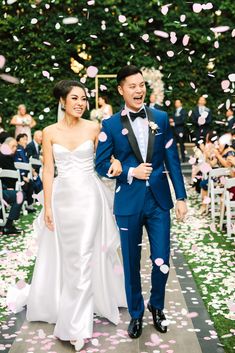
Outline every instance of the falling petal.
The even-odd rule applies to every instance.
[[[94,5],[95,5],[95,1],[94,0],[91,0],[87,1],[87,3],[89,6]]]
[[[196,163],[196,158],[192,156],[191,156],[189,160],[188,159],[188,163],[192,165]]]
[[[122,130],[122,135],[127,135],[129,133],[128,129],[124,128]]]
[[[65,18],[62,20],[63,24],[67,25],[68,24],[76,24],[78,22],[78,18],[74,17],[69,17]]]
[[[18,0],[7,0],[7,4],[10,5],[16,2]]]
[[[188,318],[193,318],[198,317],[198,313],[196,312],[191,312],[186,315]]]
[[[58,31],[60,29],[61,25],[58,23],[56,23],[55,27]]]
[[[224,32],[229,30],[231,28],[228,26],[217,26],[219,27],[211,28],[209,29],[215,33],[219,33]]]
[[[192,82],[190,82],[190,86],[194,89],[196,88],[195,84]]]
[[[167,274],[169,271],[169,266],[165,264],[164,264],[160,266],[160,271],[165,274]]]
[[[42,71],[42,75],[45,77],[49,79],[50,75],[51,74],[47,71]]]
[[[233,73],[228,76],[228,77],[231,82],[235,82],[235,73]]]
[[[180,17],[180,21],[183,22],[186,20],[186,15],[182,14]]]
[[[102,133],[101,131],[98,137],[99,141],[101,142],[105,142],[107,140],[107,136],[106,133],[102,131]]]
[[[101,92],[102,91],[107,90],[107,87],[105,85],[101,84],[100,87]]]
[[[145,34],[141,36],[142,39],[147,42],[148,40],[149,42],[149,35],[147,34]]]
[[[171,146],[173,143],[173,138],[171,139],[166,143],[165,147],[167,150],[170,146],[171,148]]]
[[[198,118],[198,125],[200,125],[200,126],[205,124],[206,120],[205,117],[201,116]]]
[[[22,191],[18,191],[16,195],[16,200],[17,204],[21,204],[23,201],[24,197]]]
[[[174,52],[172,51],[167,51],[168,58],[169,57],[173,57],[174,56]]]
[[[205,198],[204,196],[203,203],[204,204],[210,204],[211,200],[210,197],[206,196]]]
[[[205,10],[209,10],[213,8],[213,4],[210,2],[209,3],[203,4],[202,3],[202,8]]]
[[[31,24],[35,24],[39,21],[35,18],[31,19]]]
[[[0,69],[4,67],[5,63],[5,57],[2,55],[0,55]]]
[[[164,16],[165,15],[168,13],[169,9],[168,6],[170,5],[165,5],[161,7],[161,12]]]
[[[219,42],[217,41],[214,42],[214,46],[217,50],[219,47]]]
[[[223,90],[224,90],[228,89],[230,85],[230,81],[228,80],[224,80],[221,82],[221,86]],[[218,109],[220,109],[219,106]]]
[[[119,15],[118,18],[119,22],[122,23],[126,22],[126,16],[122,15]]]
[[[154,261],[157,266],[160,266],[164,264],[164,260],[162,258],[158,258]]]
[[[193,6],[193,11],[196,13],[200,13],[202,9],[202,5],[198,3],[194,3]]]
[[[127,112],[124,108],[121,113],[121,116],[123,116],[127,115]]]
[[[19,84],[19,79],[10,75],[6,74],[0,74],[0,77],[4,80],[10,83],[17,84]]]
[[[116,188],[116,193],[117,193],[121,190],[121,186],[118,186],[117,190]]]
[[[16,285],[18,289],[22,289],[25,288],[26,285],[25,281],[21,280],[19,280],[16,284]]]
[[[87,69],[87,76],[91,78],[93,78],[97,75],[98,71],[98,68],[94,66],[89,66]]]
[[[158,30],[155,30],[154,33],[155,35],[163,38],[168,38],[169,36],[170,35],[166,32]]]

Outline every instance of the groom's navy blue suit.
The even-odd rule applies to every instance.
[[[120,112],[103,121],[103,138],[98,144],[96,156],[96,170],[100,175],[105,176],[110,166],[110,158],[113,154],[121,162],[123,171],[117,179],[114,203],[114,212],[120,232],[125,276],[125,285],[129,312],[132,318],[136,319],[142,317],[144,310],[144,303],[141,291],[140,266],[142,235],[142,229],[145,225],[149,237],[152,265],[152,273],[151,277],[152,283],[150,302],[154,309],[164,309],[165,287],[168,275],[163,273],[154,261],[158,258],[163,259],[165,264],[169,266],[170,244],[170,210],[173,206],[167,175],[171,178],[177,199],[186,198],[186,194],[176,145],[173,141],[167,113],[162,111],[145,107],[149,121],[153,121],[158,127],[153,133],[149,127],[149,135],[146,162],[151,163],[153,170],[148,181],[134,178],[131,184],[128,183],[128,172],[131,167],[137,167],[140,163],[144,163],[136,138],[127,115]]]

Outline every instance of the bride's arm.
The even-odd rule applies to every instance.
[[[43,171],[42,176],[44,196],[44,220],[47,227],[52,231],[54,230],[53,219],[51,200],[52,196],[52,187],[54,176],[54,161],[52,149],[51,133],[50,128],[45,128],[43,131],[43,139],[42,143],[43,147]]]
[[[121,163],[117,158],[116,160],[112,154],[110,161],[111,164],[107,174],[108,176],[113,177],[119,176],[122,172],[122,167]],[[100,132],[100,128],[101,127],[97,128],[95,142],[95,151],[96,149],[99,141],[98,138]]]

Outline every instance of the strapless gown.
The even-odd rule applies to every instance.
[[[93,327],[93,313],[105,317],[116,325],[119,321],[119,312],[118,307],[126,307],[126,302],[123,273],[121,263],[117,251],[119,244],[119,235],[112,211],[112,195],[95,173],[94,168],[94,145],[92,140],[88,140],[72,151],[58,144],[53,144],[53,152],[58,174],[53,183],[52,204],[55,232],[50,232],[43,222],[43,210],[35,222],[35,228],[40,240],[38,252],[27,304],[27,320],[32,321],[43,321],[55,324],[54,335],[63,340],[73,340],[92,337]]]

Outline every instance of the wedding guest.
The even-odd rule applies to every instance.
[[[211,110],[207,107],[206,106],[206,101],[205,97],[201,96],[198,100],[198,103],[196,107],[192,112],[191,118],[192,120],[194,131],[194,136],[193,140],[194,140],[197,145],[199,140],[205,140],[205,137],[208,131],[210,130],[212,118]]]
[[[154,108],[160,110],[164,110],[163,101],[163,94],[156,95],[156,94],[152,92],[149,99],[149,103],[148,106],[152,108]]]
[[[14,226],[14,221],[19,219],[22,206],[24,199],[24,195],[21,191],[16,191],[15,188],[17,180],[12,178],[1,178],[3,190],[3,197],[6,202],[11,205],[10,211],[5,225],[2,229],[3,234],[13,235],[21,232],[22,231]],[[13,137],[8,137],[4,142],[0,148],[0,168],[5,169],[12,170],[16,170],[14,163],[14,155],[16,151],[17,146],[17,142]]]
[[[22,188],[26,196],[27,204],[26,210],[30,213],[34,212],[36,211],[33,206],[33,201],[34,201],[32,196],[34,193],[34,184],[32,180],[30,179],[28,170],[20,169],[20,173],[21,177],[23,183]],[[27,134],[25,133],[20,133],[16,138],[17,144],[18,142],[16,152],[14,158],[15,162],[18,162],[25,163],[29,164],[29,160],[26,154],[26,149],[28,138]]]
[[[181,157],[182,162],[185,162],[185,148],[184,144],[185,140],[185,124],[187,116],[187,112],[186,111],[183,107],[182,105],[182,101],[180,99],[176,99],[178,100],[175,100],[175,108],[176,108],[175,112],[173,116],[173,122],[171,122],[171,125],[173,129],[173,132],[176,143],[178,143],[180,147]]]
[[[31,157],[40,160],[42,159],[42,157],[40,153],[41,152],[42,138],[42,132],[41,130],[37,130],[34,132],[33,139],[30,143],[27,144],[26,149],[26,154],[28,158],[29,160],[30,158]],[[33,165],[34,170],[39,174],[40,166],[37,165]]]
[[[226,123],[227,131],[230,132],[235,128],[235,119],[234,112],[232,108],[229,108],[226,112],[227,121]]]
[[[229,155],[230,156],[234,157],[235,155],[235,150],[232,145],[232,135],[229,133],[228,133],[221,136],[218,141],[218,148],[214,148],[214,151],[213,151],[216,158],[217,158],[218,164],[221,167],[231,167],[232,165],[229,158],[228,160]]]
[[[22,133],[26,133],[28,137],[28,141],[30,142],[32,140],[31,129],[32,128],[36,125],[36,121],[33,119],[31,115],[27,113],[26,108],[27,107],[23,104],[18,105],[18,109],[17,114],[13,116],[10,122],[11,125],[15,125],[15,138],[18,134]]]
[[[108,98],[105,96],[100,96],[98,99],[99,110],[101,121],[104,119],[107,119],[111,117],[113,113],[112,107],[109,103],[108,105]]]

